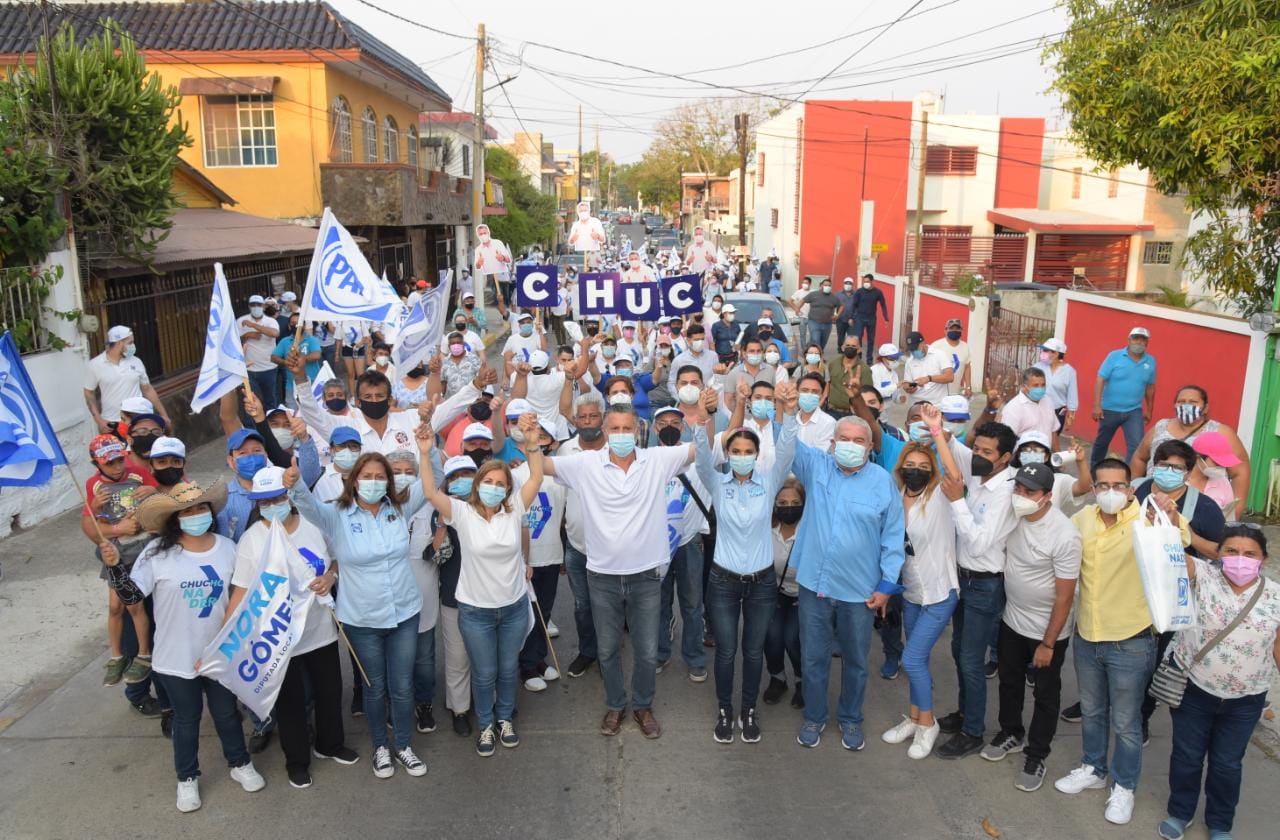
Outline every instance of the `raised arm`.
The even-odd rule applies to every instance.
[[[790,472],[795,458],[798,432],[797,410],[798,406],[798,392],[794,384],[788,381],[777,384],[775,391],[775,395],[783,410],[784,418],[778,438],[775,445],[775,461],[770,475],[769,490],[771,496],[775,494]]]
[[[442,518],[449,518],[452,511],[451,498],[443,488],[437,486],[433,470],[424,469],[425,464],[434,464],[432,457],[434,446],[435,432],[428,424],[421,424],[415,433],[419,454],[419,471],[423,496],[432,505]]]
[[[289,496],[301,515],[325,533],[336,533],[342,526],[341,517],[334,502],[322,502],[314,497],[305,483],[300,480],[300,472],[295,458],[292,465],[285,471],[283,482],[289,492]]]
[[[540,446],[532,445],[526,451],[526,460],[529,470],[529,476],[521,488],[521,500],[523,507],[527,510],[536,500],[544,475],[544,457]],[[533,412],[526,412],[519,418],[518,425],[527,441],[535,441],[539,430],[538,415]]]
[[[942,414],[936,405],[921,405],[921,416],[928,425],[945,474],[957,478],[961,478],[961,472],[950,446],[947,445]]]

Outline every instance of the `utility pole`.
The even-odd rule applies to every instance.
[[[597,124],[595,131],[595,152],[594,175],[594,186],[596,198],[596,212],[598,214],[603,206],[603,197],[602,186],[600,178],[600,154],[599,129]]]
[[[482,221],[482,211],[484,195],[484,71],[486,60],[486,43],[485,24],[479,23],[477,29],[475,96],[473,124],[475,135],[472,165],[472,232]]]
[[[915,239],[913,251],[913,272],[908,276],[906,303],[903,312],[902,336],[904,341],[907,333],[911,331],[912,315],[916,294],[916,286],[921,279],[920,264],[922,253],[922,239],[925,185],[927,168],[928,130],[928,111],[922,111],[922,119],[917,178],[916,214],[915,225]]]
[[[739,251],[738,260],[739,268],[738,283],[744,282],[747,275],[747,252],[745,202],[746,164],[747,166],[749,114],[741,113],[735,117],[735,126],[738,130],[739,150],[738,221],[738,241]]]
[[[582,187],[582,108],[580,104],[578,111],[578,137],[576,166],[577,202],[581,203],[583,194]]]

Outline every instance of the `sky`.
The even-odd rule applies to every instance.
[[[493,62],[486,70],[485,106],[489,121],[504,140],[520,130],[540,131],[561,150],[577,146],[577,109],[583,107],[584,149],[592,149],[598,128],[601,149],[623,163],[638,160],[654,136],[654,124],[679,104],[709,97],[763,96],[776,106],[798,99],[908,99],[922,90],[945,95],[945,112],[1049,117],[1049,127],[1061,122],[1057,97],[1046,92],[1052,76],[1041,64],[1042,43],[1063,33],[1068,18],[1054,0],[853,0],[839,9],[829,0],[746,0],[680,4],[600,3],[552,7],[528,0],[492,0],[484,4],[454,0],[329,0],[340,12],[420,65],[453,99],[454,110],[473,111],[476,26],[485,23]]]

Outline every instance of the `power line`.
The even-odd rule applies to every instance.
[[[473,43],[477,40],[475,36],[456,33],[445,30],[405,17],[366,0],[355,0],[361,4],[384,14],[397,20],[434,33],[457,39],[466,40]]]

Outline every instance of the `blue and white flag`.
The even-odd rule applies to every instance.
[[[312,394],[318,403],[323,403],[323,394],[325,383],[336,377],[328,361],[323,361],[312,384]]]
[[[228,286],[220,263],[214,263],[215,274],[203,360],[191,402],[192,413],[197,413],[243,383],[247,375],[245,359]]]
[[[426,362],[438,346],[443,332],[452,281],[451,276],[442,284],[419,294],[399,332],[392,354],[392,361],[398,371],[407,372],[420,362]]]
[[[388,320],[392,309],[399,301],[385,281],[374,272],[349,233],[334,217],[331,210],[325,207],[302,301],[301,320],[361,320],[382,323]]]
[[[0,486],[36,486],[45,484],[51,479],[53,466],[67,463],[66,458],[24,365],[12,335],[7,330],[0,339]]]

